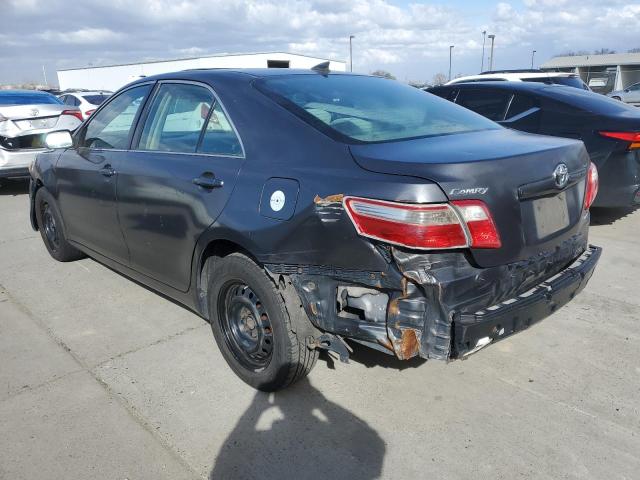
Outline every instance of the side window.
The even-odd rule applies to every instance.
[[[138,148],[142,150],[165,151],[187,153],[195,153],[204,124],[214,101],[213,95],[207,88],[188,84],[162,84],[152,102],[140,139]]]
[[[143,85],[127,90],[110,100],[108,104],[94,116],[92,116],[86,128],[80,145],[84,147],[106,149],[127,149],[131,128],[144,99],[151,89],[151,85]]]
[[[221,155],[236,156],[242,156],[243,154],[241,145],[229,121],[219,103],[216,103],[210,117],[200,146],[198,152]]]
[[[509,120],[516,116],[521,114],[537,106],[533,99],[527,96],[516,94],[510,104],[509,109],[506,116],[506,120]]]
[[[75,106],[80,106],[81,102],[80,99],[74,96],[71,96],[73,103],[71,103]]]
[[[636,91],[640,90],[640,83],[636,83],[638,84],[631,85],[629,88],[628,86],[628,90],[632,91]]]
[[[494,90],[484,89],[461,89],[457,98],[456,103],[484,116],[494,121],[503,121],[506,108],[511,96],[511,92],[502,92]]]

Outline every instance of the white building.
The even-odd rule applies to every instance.
[[[621,90],[632,84],[640,82],[640,53],[621,53],[618,54],[562,56],[553,58],[540,66],[541,70],[554,71],[575,72],[595,91],[602,93],[607,93],[613,90]]]
[[[57,71],[59,86],[61,90],[80,88],[94,90],[108,90],[115,91],[126,84],[139,78],[158,74],[198,68],[286,68],[309,69],[323,62],[330,61],[330,70],[339,71],[346,71],[346,62],[283,52],[273,52],[269,53],[226,54],[180,59],[155,61],[116,65],[67,69]]]

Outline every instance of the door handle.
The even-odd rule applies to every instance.
[[[203,188],[208,189],[221,188],[225,183],[220,179],[216,178],[212,172],[205,172],[199,177],[197,177],[192,180],[193,184],[194,184]]]
[[[116,171],[112,168],[110,164],[106,164],[103,168],[100,169],[100,172],[103,176],[108,177],[115,175]]]

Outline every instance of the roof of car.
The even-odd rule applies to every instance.
[[[4,90],[0,89],[0,95],[10,96],[15,95],[23,95],[27,94],[38,95],[52,95],[48,92],[40,91],[41,90],[18,89],[14,89]]]
[[[484,72],[481,74],[467,76],[456,78],[446,84],[452,84],[475,80],[476,81],[486,81],[490,78],[502,79],[507,80],[522,81],[523,78],[541,78],[566,77],[577,76],[573,73],[563,72],[537,72],[533,71],[511,72],[499,72]]]
[[[160,74],[137,79],[131,84],[164,79],[187,79],[191,78],[200,80],[213,77],[235,77],[239,79],[244,78],[248,80],[267,77],[298,75],[344,75],[363,76],[363,74],[358,74],[349,72],[329,71],[323,70],[315,71],[311,69],[268,68],[249,68],[245,69],[231,68],[204,68],[202,69],[192,69]]]
[[[482,82],[462,82],[454,84],[447,84],[432,88],[434,89],[448,89],[471,88],[498,89],[523,91],[536,92],[547,89],[568,88],[579,90],[574,87],[564,85],[533,82],[507,81],[491,81],[487,80]]]

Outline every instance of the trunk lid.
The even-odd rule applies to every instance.
[[[440,186],[450,200],[465,199],[480,199],[488,205],[501,237],[502,245],[501,249],[471,249],[475,262],[483,268],[528,259],[544,252],[553,251],[582,230],[582,206],[589,158],[582,143],[577,141],[523,133],[505,129],[500,129],[403,141],[349,146],[355,161],[363,168],[373,172],[417,177],[435,182]],[[562,188],[555,186],[554,171],[561,164],[566,164],[569,176],[568,185]]]

